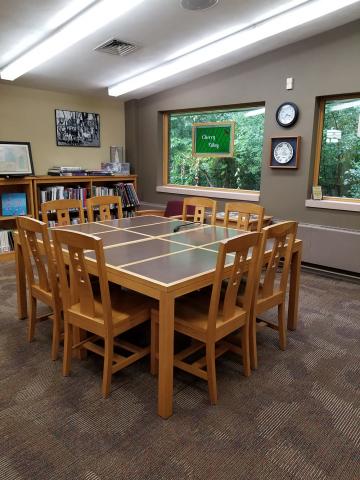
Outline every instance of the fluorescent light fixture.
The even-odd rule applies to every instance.
[[[342,103],[335,105],[330,108],[331,111],[338,111],[346,109],[360,106],[360,100],[354,100],[356,101],[351,101]]]
[[[119,96],[149,85],[200,65],[220,57],[278,34],[312,21],[329,14],[333,13],[346,7],[359,2],[360,0],[343,0],[340,2],[337,0],[312,0],[300,5],[295,8],[270,18],[245,29],[214,42],[135,76],[120,82],[108,89],[109,96]]]
[[[0,75],[2,80],[14,80],[29,71],[41,64],[54,57],[71,46],[83,39],[130,10],[145,0],[103,0],[88,8],[84,13],[77,16],[51,36],[11,63],[2,70]]]
[[[265,114],[265,107],[263,107],[261,108],[255,109],[247,111],[244,115],[246,117],[251,117],[260,115]]]
[[[311,0],[292,0],[292,1],[285,3],[281,5],[275,9],[268,11],[263,15],[252,20],[252,23],[236,25],[228,28],[225,30],[216,32],[211,35],[181,49],[175,52],[169,57],[165,60],[167,61],[172,60],[178,57],[186,54],[218,40],[226,37],[239,31],[249,27],[254,24],[265,20],[310,1]]]
[[[46,24],[47,30],[53,30],[64,24],[74,17],[83,10],[92,4],[96,0],[73,0],[71,3],[61,10],[49,20]]]

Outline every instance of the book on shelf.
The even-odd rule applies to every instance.
[[[87,189],[81,186],[72,187],[68,187],[63,185],[53,185],[40,190],[40,199],[41,203],[54,200],[69,199],[74,199],[81,200],[84,208],[86,205],[86,199],[89,193]]]
[[[13,251],[14,250],[14,246],[13,231],[11,230],[0,230],[0,253],[4,253]]]
[[[87,175],[90,176],[113,176],[113,174],[111,171],[105,170],[86,170]]]
[[[122,203],[123,208],[137,208],[140,204],[133,183],[124,183],[120,182],[109,186],[93,186],[92,192],[92,196],[97,196],[116,195],[120,196]]]
[[[14,193],[4,193],[1,195],[2,211],[2,216],[8,216],[27,215],[27,208],[26,193],[22,192],[16,192]]]

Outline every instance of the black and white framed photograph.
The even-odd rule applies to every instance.
[[[270,168],[276,168],[297,169],[299,160],[300,152],[300,142],[301,136],[295,137],[279,137],[271,138],[271,143]]]
[[[58,146],[87,147],[100,147],[100,115],[96,113],[81,112],[55,109],[56,133],[56,141]]]

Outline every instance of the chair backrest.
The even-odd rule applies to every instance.
[[[96,316],[94,293],[86,263],[84,253],[85,250],[95,252],[97,274],[99,278],[100,290],[104,327],[111,335],[112,327],[112,313],[109,287],[105,265],[103,245],[102,239],[85,234],[64,229],[54,229],[52,232],[58,269],[60,276],[60,283],[65,316],[69,314],[69,310],[76,304],[80,306],[77,314],[83,317],[87,321],[91,321],[91,318]],[[65,264],[65,256],[69,259],[70,273],[69,279],[68,277]]]
[[[166,208],[165,210],[164,217],[169,217],[173,216],[182,215],[183,205],[183,200],[172,200],[167,202]],[[194,209],[193,207],[193,211],[188,214],[192,214],[194,213]]]
[[[52,293],[54,296],[58,296],[58,288],[57,284],[55,260],[50,243],[47,225],[43,222],[26,217],[17,217],[16,222],[24,260],[25,270],[28,282],[30,288],[34,288],[48,294]],[[36,270],[36,276],[34,273]]]
[[[208,335],[213,335],[215,330],[216,322],[219,313],[221,289],[223,279],[228,278],[223,304],[222,316],[224,321],[230,319],[236,312],[236,301],[240,284],[245,272],[245,265],[247,268],[247,278],[244,296],[242,306],[249,314],[255,287],[258,259],[261,244],[262,234],[258,232],[250,232],[243,235],[227,240],[221,241],[219,249],[215,277],[212,290],[208,321]],[[230,272],[226,275],[225,270],[226,257],[229,253],[235,254],[233,264]],[[250,248],[252,250],[250,259],[248,258]]]
[[[49,212],[55,212],[57,219],[56,223],[60,226],[66,226],[71,224],[70,215],[69,211],[73,209],[78,210],[79,214],[79,219],[80,223],[84,223],[84,213],[81,200],[71,199],[60,199],[62,200],[57,200],[45,202],[41,204],[42,220],[47,226],[49,222],[48,216]]]
[[[187,220],[187,215],[193,215],[193,221],[198,222],[205,223],[205,209],[211,209],[211,224],[215,226],[216,218],[216,201],[205,197],[188,197],[184,199],[182,213],[182,220],[185,221]],[[189,214],[189,207],[195,208],[194,213]]]
[[[120,196],[114,195],[107,196],[97,196],[89,198],[86,201],[88,219],[89,223],[95,221],[94,208],[99,207],[99,215],[100,221],[110,220],[112,219],[111,212],[111,207],[116,205],[117,209],[117,214],[116,218],[122,218],[123,216],[121,199]]]
[[[233,222],[229,222],[230,218],[230,213],[233,212],[237,213],[237,217],[236,228],[244,230],[251,230],[251,226],[249,224],[252,216],[257,216],[257,226],[256,231],[261,232],[263,223],[264,215],[264,207],[256,204],[241,202],[230,202],[225,204],[224,226],[227,227],[235,224]]]
[[[262,267],[264,268],[262,284],[262,298],[273,295],[275,288],[275,283],[280,259],[284,258],[283,265],[279,280],[279,288],[276,292],[282,292],[285,297],[291,261],[292,253],[297,231],[297,222],[293,221],[287,221],[263,228],[263,238],[260,253],[257,284],[259,285]]]

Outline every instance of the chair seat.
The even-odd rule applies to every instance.
[[[200,291],[182,297],[176,301],[175,308],[175,330],[181,333],[188,334],[199,340],[205,340],[207,334],[210,296],[205,293]],[[235,322],[239,328],[246,324],[246,312],[241,306],[236,306],[234,316],[224,322],[223,314],[219,314],[216,321],[216,341],[227,335],[227,328],[233,330]],[[222,312],[224,302],[220,300],[219,311]]]
[[[114,332],[114,336],[115,336],[143,322],[145,318],[149,318],[149,313],[154,304],[153,300],[145,296],[131,291],[113,290],[111,294],[112,316]],[[94,317],[91,317],[93,321],[98,323],[99,329],[102,329],[104,325],[103,314],[103,307],[99,296],[95,296],[94,300],[95,308],[95,313]],[[80,303],[72,305],[68,313],[72,313],[76,316],[80,314]],[[95,334],[100,332],[94,331]]]

